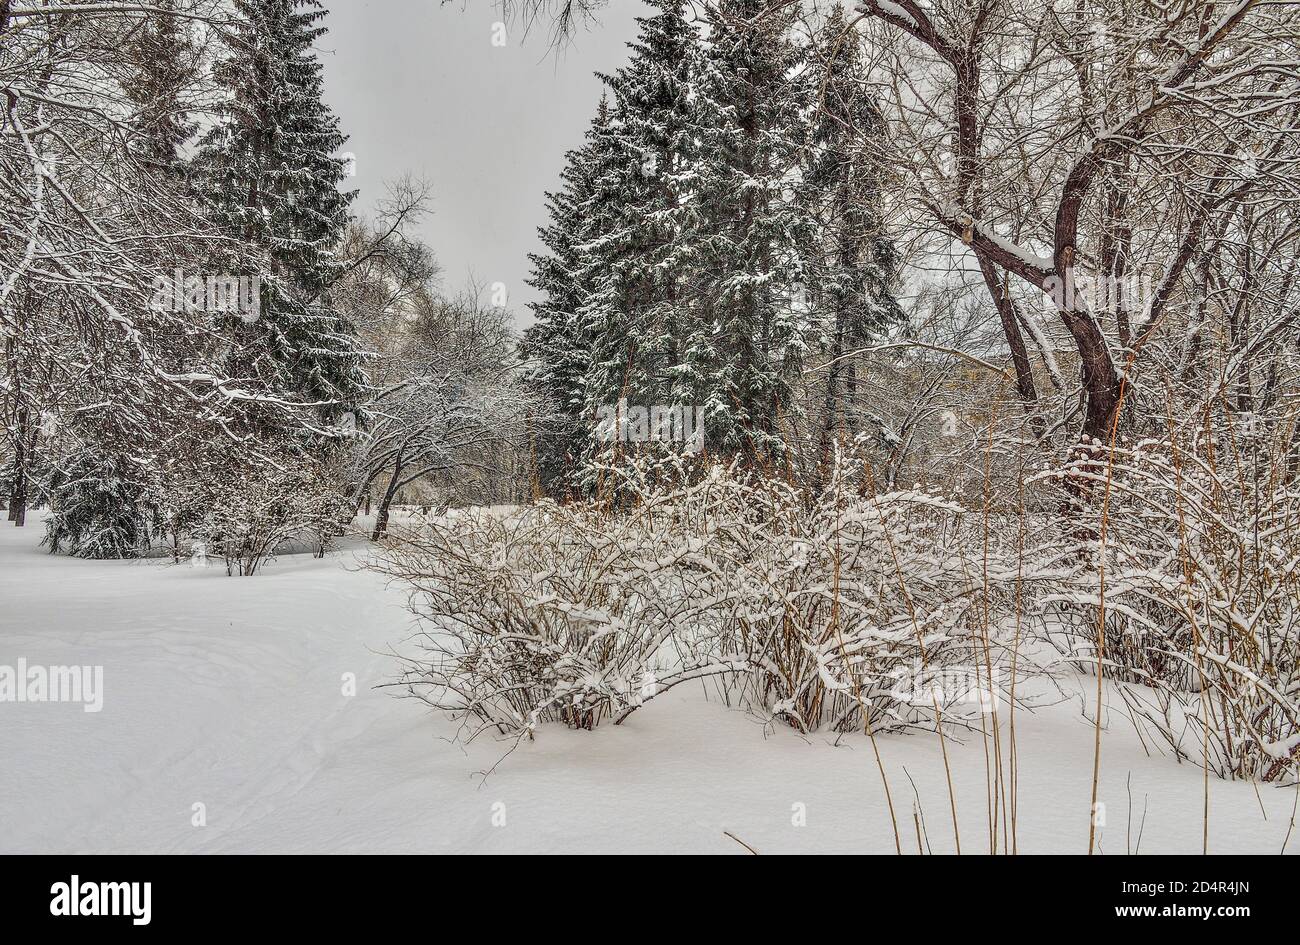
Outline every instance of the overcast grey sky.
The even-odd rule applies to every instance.
[[[420,230],[444,267],[443,284],[448,291],[460,290],[472,275],[481,283],[503,282],[509,291],[509,304],[520,324],[532,322],[525,304],[536,295],[523,283],[528,273],[527,253],[537,248],[536,227],[544,221],[544,192],[556,186],[565,151],[579,145],[599,98],[601,85],[592,72],[614,70],[627,59],[626,43],[635,36],[634,17],[646,11],[640,0],[611,0],[598,20],[559,53],[550,50],[544,25],[525,38],[520,27],[507,25],[505,47],[493,46],[493,25],[500,20],[499,4],[485,0],[328,0],[327,34],[317,45],[325,68],[326,96],[351,138],[346,148],[356,155],[357,213],[368,214],[384,192],[384,182],[410,172],[432,184],[433,211]]]

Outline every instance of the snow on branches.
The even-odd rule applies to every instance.
[[[423,652],[410,657],[399,686],[417,698],[465,719],[467,739],[489,729],[513,737],[531,737],[540,723],[556,720],[581,729],[620,720],[681,682],[710,677],[722,692],[770,721],[805,731],[885,730],[959,722],[974,704],[1007,698],[1000,683],[1014,589],[1026,580],[1010,546],[991,548],[985,565],[968,549],[980,534],[959,506],[924,492],[899,492],[872,497],[861,490],[861,469],[839,459],[831,488],[811,504],[800,490],[717,465],[698,473],[680,458],[640,459],[607,471],[619,482],[608,498],[561,504],[547,502],[505,513],[476,510],[448,515],[393,537],[376,568],[410,585],[412,611],[424,622]],[[953,669],[965,685],[944,690],[926,682]]]

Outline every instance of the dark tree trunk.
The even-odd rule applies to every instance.
[[[13,472],[9,498],[8,519],[17,527],[24,527],[27,502],[27,476],[28,412],[26,407],[20,407],[17,412],[17,428],[14,443],[15,453],[13,463]]]
[[[982,132],[979,126],[978,94],[980,79],[979,58],[977,48],[973,45],[959,53],[950,49],[951,62],[956,74],[957,149],[959,197],[962,203],[968,205],[973,218],[979,214],[981,207],[978,167]],[[1016,378],[1017,391],[1026,412],[1031,418],[1031,427],[1036,437],[1041,437],[1044,427],[1043,419],[1037,416],[1037,393],[1027,349],[1010,296],[1006,273],[999,271],[983,253],[973,247],[990,297],[998,313],[1001,326],[1010,351]],[[963,241],[971,246],[973,234],[963,235]]]
[[[835,329],[830,352],[831,359],[824,402],[825,415],[820,437],[815,482],[818,489],[824,486],[831,460],[832,444],[840,425],[842,413],[840,382],[842,371],[841,358],[844,352],[844,323],[843,304],[841,301],[836,317]]]
[[[400,456],[395,463],[394,469],[378,508],[375,526],[371,535],[371,541],[378,541],[386,534],[389,518],[389,512],[391,504],[399,486],[403,464]]]
[[[1121,383],[1105,341],[1095,322],[1090,317],[1074,314],[1065,317],[1075,340],[1080,356],[1086,402],[1082,436],[1085,440],[1093,440],[1107,446],[1115,429],[1115,418],[1120,405]]]
[[[26,477],[22,466],[16,463],[8,503],[8,520],[13,522],[15,526],[20,527],[25,525],[26,500]]]
[[[1037,393],[1027,347],[1014,311],[1014,303],[1010,297],[1005,275],[999,272],[987,258],[976,253],[984,280],[998,313],[1002,329],[1010,351],[1016,378],[1017,390],[1025,410],[1030,417],[1031,428],[1036,438],[1041,438],[1045,428],[1043,418],[1037,414]]]

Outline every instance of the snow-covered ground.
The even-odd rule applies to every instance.
[[[412,629],[401,591],[356,566],[362,546],[321,559],[282,556],[254,578],[228,578],[219,566],[204,570],[162,561],[88,562],[43,554],[39,516],[22,530],[0,522],[0,666],[103,665],[103,708],[95,713],[75,704],[0,702],[0,852],[748,852],[731,834],[761,852],[894,852],[894,840],[879,771],[866,738],[798,737],[680,686],[622,725],[581,733],[550,727],[484,776],[509,747],[483,738],[466,749],[450,741],[455,724],[374,685],[390,680],[397,664],[385,651],[401,646]],[[1017,716],[1019,852],[1085,852],[1088,839],[1093,733],[1076,697]],[[1205,785],[1200,769],[1145,754],[1127,722],[1115,715],[1103,741],[1101,849],[1108,854],[1135,848],[1141,826],[1140,853],[1201,852]],[[921,812],[931,851],[954,850],[947,780],[936,736],[921,734],[878,739],[906,852],[917,851],[914,809]],[[1209,852],[1277,853],[1288,833],[1298,790],[1209,779]],[[963,852],[987,852],[989,844],[985,741],[968,734],[948,746]],[[356,695],[344,695],[346,673],[356,674]],[[197,803],[207,825],[195,826]]]

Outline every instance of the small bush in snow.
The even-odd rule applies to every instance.
[[[412,662],[402,683],[430,704],[476,721],[474,735],[484,726],[515,735],[530,734],[539,722],[558,721],[587,730],[607,719],[620,720],[645,702],[683,680],[727,672],[735,667],[711,645],[718,623],[708,587],[725,583],[712,566],[708,517],[721,498],[711,482],[703,482],[657,493],[628,513],[594,502],[559,505],[547,501],[505,517],[479,509],[457,513],[391,541],[378,567],[412,584],[412,610],[428,622],[424,657]]]
[[[1285,454],[1262,449],[1227,449],[1197,430],[1187,435],[1117,449],[1106,467],[1094,462],[1072,473],[1092,480],[1098,494],[1108,495],[1091,530],[1098,536],[1070,584],[1044,599],[1073,615],[1074,651],[1083,651],[1082,664],[1100,665],[1107,674],[1127,684],[1119,687],[1139,729],[1179,757],[1205,763],[1220,776],[1275,779],[1300,765],[1300,486],[1285,471]],[[1103,626],[1101,655],[1097,653],[1097,627]]]
[[[424,654],[411,661],[401,684],[430,704],[476,721],[470,737],[487,726],[512,735],[531,734],[539,722],[560,721],[579,729],[624,717],[665,690],[686,680],[714,676],[730,698],[803,731],[933,724],[945,698],[918,700],[902,681],[956,663],[992,670],[996,617],[985,604],[1002,600],[1015,567],[982,569],[954,549],[966,536],[960,508],[923,493],[895,493],[870,499],[851,488],[848,465],[842,465],[824,498],[812,503],[798,489],[717,467],[692,475],[681,459],[645,459],[607,470],[617,502],[545,503],[503,518],[472,510],[391,541],[378,567],[412,585],[412,610],[425,620]]]
[[[134,558],[146,553],[159,529],[159,516],[154,500],[156,488],[148,469],[89,443],[52,470],[48,484],[50,508],[44,541],[52,554],[62,551],[83,558],[103,559]]]
[[[287,541],[294,539],[310,541],[321,555],[334,538],[342,534],[353,510],[348,502],[328,482],[308,469],[283,471],[264,467],[240,467],[206,480],[188,480],[170,491],[166,505],[175,535],[183,534],[192,542],[200,543],[208,555],[225,559],[227,574],[251,576]]]
[[[859,466],[841,461],[834,469],[829,487],[813,500],[794,487],[769,482],[746,488],[746,515],[719,524],[727,539],[722,546],[743,587],[730,601],[724,618],[731,649],[746,654],[749,670],[739,688],[746,703],[805,732],[821,728],[876,731],[935,723],[973,697],[982,705],[1001,695],[997,690],[1000,627],[1012,601],[1017,567],[1004,565],[995,548],[988,568],[978,559],[978,538],[961,507],[918,490],[866,495]],[[969,687],[959,690],[925,681],[958,676],[957,667],[969,677]]]

